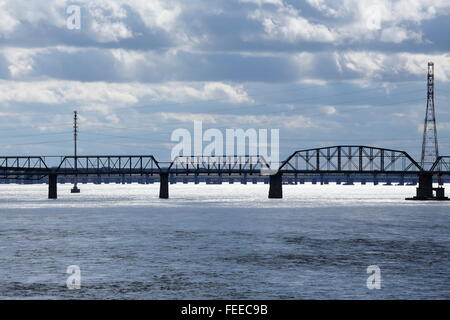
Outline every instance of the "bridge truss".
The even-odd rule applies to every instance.
[[[281,164],[280,169],[283,172],[296,173],[319,172],[327,173],[334,172],[339,173],[354,172],[377,173],[396,173],[417,172],[421,171],[421,166],[404,151],[365,146],[332,146],[328,147],[309,149],[296,151]]]
[[[438,177],[441,184],[443,176],[450,177],[450,156],[440,156],[427,172],[405,151],[368,146],[340,145],[295,151],[274,170],[272,165],[262,156],[258,155],[226,156],[178,156],[171,163],[158,162],[153,155],[117,155],[69,156],[61,157],[56,165],[50,166],[45,157],[18,156],[14,157],[0,157],[0,179],[11,179],[38,180],[48,176],[49,190],[49,198],[56,198],[56,187],[58,176],[76,177],[81,176],[97,176],[128,175],[132,176],[158,175],[160,183],[160,197],[168,199],[168,182],[172,176],[193,176],[197,177],[208,176],[218,177],[227,176],[232,178],[250,175],[265,181],[270,178],[270,188],[269,197],[281,198],[281,185],[294,177],[296,182],[298,177],[313,177],[310,181],[315,181],[318,175],[321,182],[335,181],[340,183],[346,176],[348,183],[350,174],[359,178],[360,182],[371,182],[378,183],[380,177],[387,182],[394,180],[401,184],[405,181],[411,183],[426,181],[427,187],[425,194],[429,197],[434,177]]]

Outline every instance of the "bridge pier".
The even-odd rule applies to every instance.
[[[279,199],[283,197],[282,194],[282,175],[279,171],[278,173],[274,175],[270,175],[269,180],[270,185],[269,190],[269,194],[268,198],[271,199]]]
[[[71,193],[80,193],[80,189],[77,187],[77,183],[76,182],[71,190]]]
[[[410,198],[406,198],[406,200],[448,200],[448,197],[445,197],[445,190],[443,187],[433,188],[433,172],[419,172],[419,185],[416,189],[416,196]],[[432,194],[436,191],[436,195]]]
[[[48,186],[49,184],[48,197],[50,199],[57,199],[57,174],[56,174],[53,173],[48,175]]]
[[[160,173],[160,189],[159,198],[164,199],[168,199],[169,197],[169,174],[167,173]]]

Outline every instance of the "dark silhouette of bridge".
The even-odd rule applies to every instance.
[[[123,181],[127,178],[143,179],[148,182],[159,181],[160,185],[159,198],[169,198],[169,184],[179,182],[210,183],[235,182],[236,180],[242,183],[263,181],[269,185],[269,198],[283,198],[283,184],[295,184],[308,182],[325,184],[332,182],[348,184],[359,183],[379,183],[418,184],[416,196],[410,199],[421,200],[442,200],[447,199],[444,194],[443,182],[450,181],[450,156],[440,156],[429,170],[425,170],[405,151],[366,146],[343,145],[301,150],[295,152],[279,164],[270,163],[262,156],[257,155],[231,156],[191,156],[177,157],[171,162],[158,162],[153,155],[138,155],[70,156],[60,157],[53,166],[48,158],[38,156],[0,157],[0,178],[21,181],[38,180],[48,182],[48,198],[57,199],[57,186],[59,178],[67,178],[74,183],[85,177],[108,180],[118,178]],[[438,187],[433,189],[433,183],[438,183]]]
[[[268,163],[264,157],[259,155],[225,156],[189,156],[177,157],[171,162],[159,162],[151,155],[135,155],[77,156],[77,137],[78,133],[77,112],[74,110],[74,156],[61,157],[55,165],[48,163],[46,157],[0,157],[0,178],[19,181],[46,180],[49,186],[49,199],[57,199],[57,191],[58,177],[69,177],[73,182],[72,193],[80,193],[77,187],[78,177],[96,177],[97,181],[104,179],[108,182],[111,177],[125,181],[127,177],[140,179],[152,183],[155,175],[160,184],[160,198],[169,198],[169,183],[175,183],[181,179],[183,183],[192,182],[221,183],[225,180],[233,184],[237,178],[242,183],[263,181],[270,184],[269,198],[283,198],[283,183],[303,183],[307,181],[324,184],[331,182],[350,184],[371,182],[375,184],[379,183],[418,184],[416,196],[407,199],[416,200],[447,200],[442,185],[446,182],[450,182],[450,156],[439,156],[434,103],[434,64],[429,61],[427,77],[427,104],[420,165],[405,151],[366,146],[358,146],[346,145],[316,148],[296,151],[280,164]],[[439,187],[433,188],[433,183],[438,183]]]

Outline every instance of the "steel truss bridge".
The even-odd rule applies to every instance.
[[[250,181],[254,183],[263,181],[269,185],[269,198],[282,198],[282,184],[294,184],[308,182],[325,184],[331,182],[350,184],[354,182],[364,183],[368,182],[377,183],[419,184],[414,200],[445,200],[443,182],[450,182],[450,156],[440,156],[427,172],[405,151],[366,146],[343,145],[301,150],[296,151],[280,164],[269,163],[263,156],[257,155],[233,156],[189,156],[177,157],[171,162],[158,162],[153,155],[120,155],[66,156],[55,158],[39,156],[8,156],[0,157],[0,180],[9,182],[14,181],[19,182],[36,180],[49,183],[49,199],[57,199],[57,183],[68,178],[72,183],[79,180],[107,182],[111,180],[124,183],[129,178],[146,183],[160,182],[160,198],[169,198],[169,183],[180,181],[184,183],[193,182],[222,183],[222,181],[246,183]],[[439,183],[439,188],[433,188],[433,183]]]

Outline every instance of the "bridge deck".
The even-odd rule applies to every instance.
[[[184,184],[190,182],[222,183],[226,178],[231,184],[236,180],[246,184],[249,180],[253,183],[262,182],[270,184],[269,198],[282,198],[282,185],[308,182],[325,184],[331,182],[350,184],[355,182],[366,183],[378,183],[419,184],[416,200],[445,199],[442,187],[437,189],[435,198],[433,194],[433,181],[442,184],[450,181],[450,157],[445,156],[439,157],[429,171],[424,171],[417,162],[404,151],[366,146],[352,146],[346,145],[300,150],[295,152],[280,164],[270,163],[261,155],[229,156],[199,156],[177,157],[170,163],[158,162],[153,155],[114,155],[70,156],[58,157],[59,161],[52,157],[53,163],[46,157],[40,156],[32,157],[20,156],[0,157],[0,182],[21,181],[46,181],[49,185],[49,198],[57,199],[57,184],[63,182],[62,177],[68,178],[72,183],[92,181],[96,183],[108,178],[116,178],[115,183],[127,183],[136,178],[138,182],[149,183],[155,182],[148,177],[156,176],[160,184],[160,198],[169,198],[169,183],[175,183],[181,180]],[[75,185],[73,192],[79,192]]]
[[[299,174],[318,173],[323,175],[348,174],[395,175],[418,174],[423,171],[419,164],[404,151],[365,146],[333,146],[320,148],[300,150],[295,152],[280,164],[273,164],[269,162],[262,156],[199,156],[177,157],[171,162],[158,162],[153,155],[113,155],[73,156],[63,156],[55,163],[47,163],[49,157],[37,156],[18,156],[0,157],[0,176],[5,178],[15,176],[46,176],[50,174],[55,174],[64,176],[81,175],[152,175],[164,173],[180,175],[250,175],[255,174],[268,175],[277,173],[288,174]],[[440,156],[430,170],[434,175],[450,175],[450,156]]]

